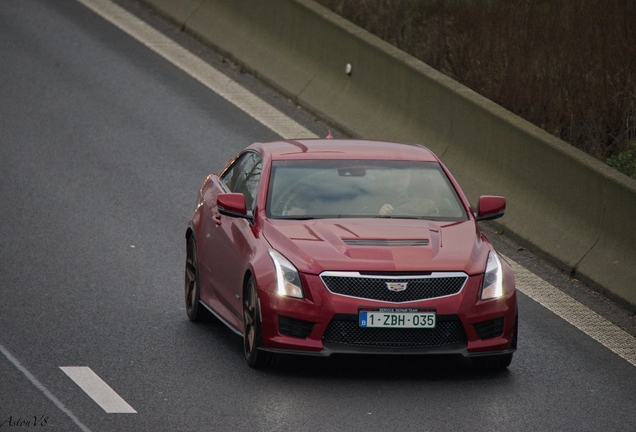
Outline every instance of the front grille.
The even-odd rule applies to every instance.
[[[438,315],[436,327],[432,329],[416,328],[418,329],[402,328],[359,328],[356,315],[352,315],[350,319],[332,319],[324,335],[324,340],[348,345],[379,348],[410,348],[435,347],[466,342],[466,337],[462,323],[457,316],[446,316]]]
[[[283,316],[278,317],[279,332],[281,335],[294,337],[301,338],[307,338],[311,333],[314,327],[315,323],[307,321]]]
[[[488,339],[501,336],[503,333],[504,321],[504,317],[486,321],[474,324],[475,331],[480,339]]]
[[[325,272],[320,276],[327,287],[332,293],[367,299],[390,302],[407,302],[453,295],[459,293],[467,280],[467,276],[463,273],[434,273],[429,276],[393,276],[389,275],[383,276],[364,275],[357,273],[333,273]],[[407,283],[406,289],[399,291],[392,291],[387,286],[393,283]]]

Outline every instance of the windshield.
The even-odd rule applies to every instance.
[[[292,161],[273,161],[270,177],[266,213],[268,217],[282,219],[300,219],[350,217],[373,217],[426,219],[446,221],[467,220],[467,214],[454,189],[438,163],[432,162],[355,160],[292,160]]]

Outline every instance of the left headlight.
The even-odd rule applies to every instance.
[[[503,294],[503,273],[501,263],[499,258],[495,251],[490,251],[487,262],[482,285],[481,298],[483,300],[493,299],[501,297]]]
[[[302,286],[298,272],[294,265],[282,255],[278,252],[270,249],[269,254],[274,263],[276,273],[277,285],[277,292],[279,295],[298,298],[303,298],[303,293]]]

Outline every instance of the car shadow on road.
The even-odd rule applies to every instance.
[[[344,379],[397,381],[395,380],[448,381],[498,380],[510,378],[515,374],[509,370],[496,370],[474,367],[470,360],[460,355],[334,355],[328,357],[281,354],[275,355],[273,363],[261,369],[253,370],[246,365],[243,355],[242,338],[233,333],[215,318],[210,315],[197,327],[197,333],[208,342],[207,349],[218,354],[222,352],[227,361],[242,363],[246,370],[265,375],[283,377]],[[514,371],[514,359],[511,367]]]
[[[511,376],[510,370],[494,370],[474,367],[469,360],[461,356],[447,356],[443,355],[427,356],[376,355],[372,356],[358,355],[333,355],[327,358],[287,355],[279,356],[274,366],[270,366],[266,371],[274,375],[310,378],[342,378],[362,380],[409,380],[437,381],[506,379]]]

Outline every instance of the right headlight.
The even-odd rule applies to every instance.
[[[270,248],[269,254],[274,263],[276,273],[277,285],[277,292],[279,295],[298,298],[303,298],[303,292],[299,274],[295,266],[280,253]]]
[[[500,259],[499,258],[495,251],[490,251],[487,262],[482,285],[481,295],[481,299],[484,300],[499,298],[503,295],[503,272]]]

